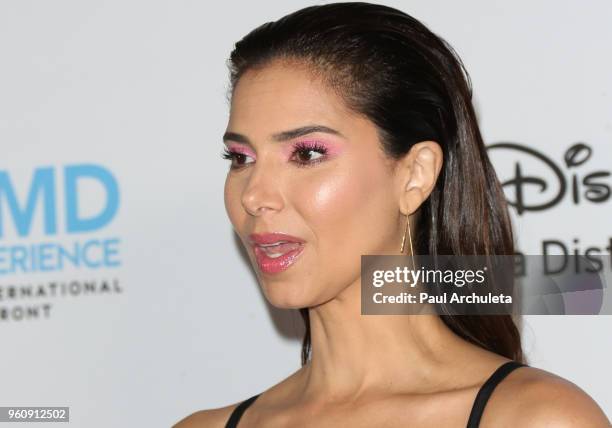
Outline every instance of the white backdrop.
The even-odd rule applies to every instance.
[[[168,426],[195,410],[226,405],[264,390],[298,368],[301,332],[298,314],[275,310],[267,305],[234,236],[223,203],[223,184],[228,163],[219,156],[228,113],[226,60],[234,43],[256,26],[314,2],[98,1],[4,1],[0,1],[0,168],[0,256],[0,336],[2,340],[0,406],[70,406],[71,427]],[[594,171],[612,171],[612,3],[608,1],[485,2],[414,1],[384,2],[414,15],[456,48],[472,77],[477,111],[487,145],[504,140],[535,148],[560,166],[568,184]],[[530,364],[554,372],[576,383],[597,400],[609,417],[612,413],[609,364],[612,359],[611,316],[529,316],[524,319],[523,335]],[[520,251],[540,255],[543,240],[557,240],[582,252],[593,246],[610,253],[612,202],[590,202],[579,187],[580,202],[572,201],[571,189],[557,204],[544,211],[514,214]],[[52,253],[36,267],[22,257],[33,252],[73,251],[81,245],[81,267],[66,259],[60,267]],[[589,146],[593,154],[584,164],[569,169],[563,161],[567,149],[579,141]],[[491,158],[506,179],[517,153]],[[612,186],[609,175],[597,180]],[[11,207],[11,192],[19,206]],[[28,286],[35,294],[23,295]]]

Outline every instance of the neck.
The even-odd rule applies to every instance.
[[[425,393],[443,389],[448,385],[460,383],[460,357],[464,358],[464,363],[480,351],[456,335],[435,315],[360,315],[360,288],[358,282],[351,285],[335,298],[321,305],[309,309],[311,340],[311,359],[304,369],[304,382],[303,397],[317,397],[328,402],[354,400],[366,394],[405,393]]]

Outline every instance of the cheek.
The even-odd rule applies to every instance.
[[[241,213],[242,209],[240,199],[240,187],[236,180],[229,177],[228,175],[225,182],[224,189],[224,202],[227,215],[234,227],[239,228],[241,221]]]
[[[345,169],[315,180],[311,180],[299,187],[300,191],[295,194],[294,200],[317,242],[317,250],[323,252],[324,257],[333,257],[338,264],[346,255],[346,261],[354,262],[354,258],[378,249],[389,236],[389,230],[393,217],[393,198],[391,192],[393,184],[388,176],[381,168],[369,167]]]
[[[368,201],[368,196],[371,186],[353,171],[346,170],[341,172],[337,171],[332,174],[328,174],[316,180],[310,180],[307,184],[300,186],[299,192],[294,200],[317,242],[318,250],[326,252],[332,248],[337,249],[344,245],[348,246],[356,244],[356,232],[354,228],[358,226],[360,212],[364,207],[364,201]]]
[[[326,178],[312,184],[308,190],[310,195],[304,199],[308,201],[305,207],[310,214],[324,224],[332,223],[339,219],[343,218],[355,208],[362,195],[362,190],[357,180],[348,173],[341,173]]]
[[[368,210],[364,205],[371,203],[374,186],[370,177],[360,175],[354,170],[349,170],[311,182],[301,190],[301,213],[315,240],[313,248],[311,263],[316,266],[305,288],[310,291],[309,297],[315,305],[328,300],[339,293],[348,285],[352,284],[360,276],[360,256],[370,249],[372,237],[369,232],[367,222]]]

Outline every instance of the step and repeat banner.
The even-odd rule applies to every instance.
[[[296,313],[278,310],[267,304],[224,210],[223,188],[228,162],[220,157],[228,113],[226,60],[235,42],[253,28],[313,2],[216,3],[189,1],[0,1],[0,337],[2,342],[0,406],[69,406],[70,424],[79,427],[136,426],[167,427],[195,410],[228,405],[265,389],[300,367],[301,320]],[[511,207],[519,251],[525,254],[567,255],[567,261],[591,254],[610,255],[612,244],[612,55],[612,3],[607,1],[475,2],[415,1],[384,2],[417,17],[456,48],[472,78],[475,105],[486,143]],[[609,416],[612,412],[609,366],[612,356],[612,319],[608,316],[546,316],[524,316],[522,332],[529,363],[571,380],[590,394]],[[603,273],[611,284],[609,260]]]

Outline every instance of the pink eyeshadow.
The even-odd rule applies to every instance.
[[[229,143],[227,144],[228,150],[255,158],[255,153],[251,150],[245,146],[235,143]]]

